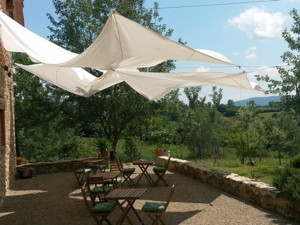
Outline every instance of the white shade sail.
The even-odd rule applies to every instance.
[[[173,41],[124,17],[117,13],[113,13],[109,18],[98,38],[81,54],[76,54],[66,50],[35,34],[20,25],[0,11],[0,25],[2,42],[7,51],[16,52],[24,52],[35,62],[39,62],[40,64],[25,66],[26,65],[16,64],[20,67],[41,78],[55,85],[72,93],[83,96],[88,97],[104,89],[117,84],[121,82],[125,82],[142,95],[151,100],[161,97],[176,88],[193,86],[206,85],[226,86],[259,90],[259,87],[255,87],[250,84],[245,73],[237,73],[233,74],[223,73],[208,73],[204,72],[184,73],[157,73],[139,72],[138,68],[154,66],[167,60],[193,61],[200,62],[233,65],[226,57],[219,53],[208,50],[199,50],[193,49]],[[83,69],[89,67],[95,69],[107,71],[99,79]]]

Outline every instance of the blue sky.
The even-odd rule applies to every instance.
[[[284,51],[288,50],[288,46],[281,36],[282,29],[289,28],[292,22],[289,13],[293,8],[300,9],[300,0],[259,1],[235,0],[159,0],[159,13],[168,28],[174,29],[173,35],[171,39],[177,41],[180,37],[186,42],[188,46],[197,49],[206,49],[218,52],[224,55],[234,63],[241,66],[240,68],[236,67],[221,67],[217,65],[198,63],[178,63],[176,71],[214,71],[235,72],[246,71],[250,80],[255,82],[254,74],[267,74],[278,79],[279,76],[274,66],[281,65],[282,61],[280,57]],[[46,38],[49,33],[47,26],[51,25],[46,15],[47,11],[54,15],[54,8],[52,4],[52,0],[24,0],[24,11],[25,27],[39,35]],[[264,96],[264,94],[259,92],[240,89],[233,89],[221,87],[223,90],[223,98],[222,102],[226,103],[228,99],[240,100],[256,96]],[[211,93],[211,87],[205,87],[201,93],[206,96]],[[151,8],[154,2],[153,0],[146,0],[146,7]],[[260,83],[262,87],[266,88],[266,84]]]

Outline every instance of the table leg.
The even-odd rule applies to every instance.
[[[142,172],[141,176],[138,177],[138,179],[135,184],[135,188],[137,186],[143,175],[143,170],[141,165],[138,165]]]
[[[127,205],[124,209],[122,206],[124,203],[125,202],[119,203],[119,201],[117,201],[118,204],[122,212],[122,213],[116,224],[119,225],[121,225],[125,218],[126,216],[126,218],[131,225],[133,225],[133,224],[129,217],[128,218],[128,214],[130,207]]]
[[[121,225],[123,222],[125,218],[125,216],[128,220],[131,225],[132,223],[133,222],[129,219],[128,214],[130,210],[131,209],[132,209],[138,219],[141,223],[141,224],[145,224],[144,223],[138,214],[133,206],[133,205],[136,200],[134,199],[130,200],[126,200],[127,204],[125,208],[126,209],[122,209],[122,215],[120,217],[117,222],[117,225]],[[122,208],[122,206],[120,207]]]
[[[151,186],[153,186],[154,182],[151,177],[147,170],[149,166],[150,165],[143,166],[145,165],[141,165],[140,168],[142,172],[142,176],[144,175],[148,181]]]
[[[138,214],[133,206],[133,203],[130,207],[134,212],[139,221],[143,224],[144,224],[144,223]]]
[[[154,182],[151,177],[146,168],[145,173],[146,178],[147,177],[150,184],[152,187],[154,184]],[[147,167],[148,169],[148,166]]]

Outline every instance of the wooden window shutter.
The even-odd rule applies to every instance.
[[[5,146],[5,122],[4,109],[0,109],[0,146]]]

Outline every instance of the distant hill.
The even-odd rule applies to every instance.
[[[269,96],[267,97],[255,97],[243,100],[238,101],[234,101],[234,105],[237,106],[244,106],[251,101],[254,101],[256,105],[261,106],[268,106],[269,104],[269,102],[276,102],[280,101],[280,97],[278,96]]]

